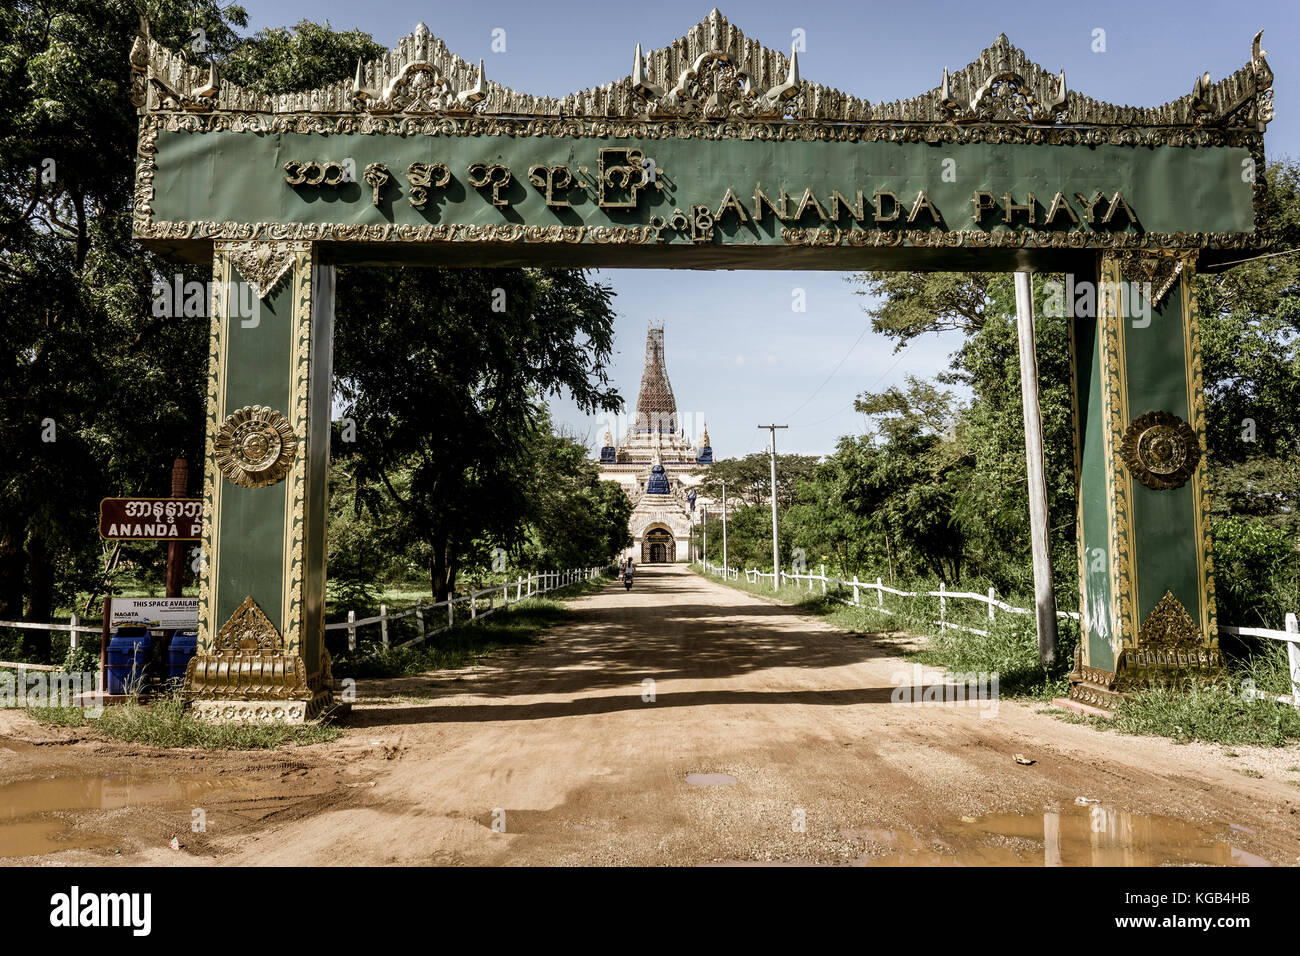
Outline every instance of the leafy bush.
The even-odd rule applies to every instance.
[[[1300,609],[1300,558],[1293,535],[1258,518],[1248,519],[1221,517],[1214,521],[1214,557],[1216,592],[1220,621],[1240,626],[1280,628],[1286,613]]]

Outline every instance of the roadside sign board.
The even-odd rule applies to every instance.
[[[106,498],[101,501],[99,531],[101,538],[113,540],[157,541],[178,541],[199,540],[202,532],[202,499],[180,498]]]
[[[110,627],[142,626],[156,628],[192,629],[198,627],[198,598],[112,598],[110,606]]]

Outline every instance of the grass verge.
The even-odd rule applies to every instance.
[[[404,676],[444,669],[457,669],[469,666],[485,655],[504,647],[533,645],[542,631],[567,619],[570,613],[562,601],[598,591],[610,584],[610,578],[601,577],[590,581],[582,581],[538,598],[527,599],[497,612],[472,624],[460,624],[431,637],[425,643],[404,647],[385,647],[377,641],[359,641],[356,652],[340,654],[331,665],[335,678],[379,678]]]
[[[115,739],[157,747],[248,750],[277,748],[327,742],[337,739],[343,731],[329,724],[284,725],[251,725],[206,723],[196,719],[188,708],[184,695],[178,692],[156,697],[146,704],[132,701],[123,705],[105,707],[101,716],[93,717],[78,707],[33,707],[26,711],[41,724],[68,727],[85,727]]]
[[[936,627],[940,612],[938,598],[886,598],[889,614],[877,609],[875,592],[860,592],[858,605],[842,603],[852,599],[852,588],[830,589],[823,596],[819,584],[811,591],[786,584],[776,591],[769,585],[749,583],[744,578],[724,582],[734,588],[782,602],[863,638],[901,631],[924,640],[921,649],[891,648],[891,652],[905,659],[963,674],[999,674],[999,694],[1012,698],[1047,700],[1068,693],[1068,675],[1077,638],[1077,626],[1063,619],[1058,637],[1057,664],[1046,670],[1039,663],[1035,624],[1031,615],[998,614],[990,628],[984,604],[951,601],[945,618],[989,631],[984,635]],[[962,603],[977,608],[982,620]],[[723,580],[709,574],[710,580]]]
[[[959,674],[998,672],[1000,693],[1008,698],[1044,701],[1068,695],[1068,677],[1078,636],[1076,623],[1061,620],[1056,664],[1048,670],[1039,665],[1035,622],[1031,616],[999,613],[990,628],[986,620],[980,624],[987,636],[934,626],[938,614],[937,599],[887,599],[892,616],[873,608],[874,593],[861,594],[862,606],[843,605],[836,597],[852,598],[851,590],[838,595],[785,586],[778,591],[742,580],[726,582],[729,586],[780,601],[862,637],[902,631],[923,638],[924,646],[917,650],[890,649],[901,657]],[[1277,694],[1290,693],[1290,677],[1284,645],[1272,644],[1228,659],[1227,670],[1216,681],[1192,683],[1183,688],[1155,687],[1134,691],[1115,708],[1112,718],[1086,718],[1063,711],[1049,711],[1057,718],[1126,734],[1164,736],[1180,742],[1195,740],[1234,745],[1283,746],[1300,739],[1300,709],[1262,697],[1255,690]]]

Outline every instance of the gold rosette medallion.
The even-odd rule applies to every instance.
[[[267,407],[252,404],[227,415],[213,444],[217,466],[230,481],[244,487],[255,488],[271,485],[283,479],[292,467],[297,452],[297,440],[291,424],[282,413]]]
[[[1174,489],[1186,483],[1193,474],[1200,459],[1200,447],[1196,433],[1186,421],[1170,413],[1162,411],[1150,411],[1133,420],[1126,431],[1121,450],[1121,454],[1131,473],[1145,486],[1160,490]]]

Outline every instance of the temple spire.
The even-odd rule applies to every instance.
[[[667,374],[664,357],[664,327],[662,323],[656,327],[652,323],[647,331],[645,362],[637,403],[635,429],[660,434],[677,434],[677,406]]]

